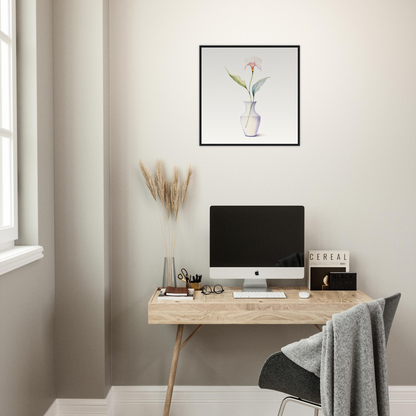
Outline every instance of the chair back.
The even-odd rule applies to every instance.
[[[385,332],[385,340],[387,345],[387,343],[388,339],[393,320],[401,297],[401,296],[400,292],[396,294],[389,297],[385,298],[385,304],[383,316]]]

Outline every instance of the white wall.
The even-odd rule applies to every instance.
[[[167,384],[175,328],[147,325],[147,302],[154,288],[161,284],[164,255],[158,220],[153,201],[139,172],[139,158],[153,168],[156,158],[161,158],[170,172],[177,163],[183,175],[190,161],[195,170],[180,227],[176,252],[177,266],[202,274],[208,284],[207,214],[210,204],[303,204],[306,208],[306,249],[345,249],[351,252],[351,270],[358,272],[359,288],[374,298],[401,291],[403,295],[389,344],[389,384],[416,385],[416,335],[411,317],[416,317],[416,304],[412,297],[416,290],[413,260],[415,251],[416,157],[416,69],[415,32],[416,3],[408,1],[283,1],[191,0],[146,2],[131,0],[110,1],[111,65],[112,213],[113,385]],[[199,147],[199,45],[301,45],[301,147]],[[237,385],[254,385],[264,359],[285,344],[314,333],[314,329],[307,327],[232,327],[205,327],[184,352],[177,377],[178,384]],[[236,367],[241,361],[248,366],[243,371]]]

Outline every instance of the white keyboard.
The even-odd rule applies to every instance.
[[[247,298],[260,299],[281,299],[286,298],[286,296],[284,292],[233,292],[233,297],[237,299]]]

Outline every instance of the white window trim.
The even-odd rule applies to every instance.
[[[13,117],[12,123],[13,127],[12,133],[1,130],[1,134],[7,137],[12,136],[13,140],[13,217],[12,226],[1,230],[3,243],[0,246],[0,275],[7,273],[44,257],[43,252],[43,247],[38,245],[32,246],[15,246],[15,241],[18,237],[17,185],[17,100],[16,69],[17,71],[16,54],[16,0],[11,0],[10,5],[11,5],[12,25],[11,37],[12,41],[12,61],[13,71],[12,82],[12,95]],[[1,38],[3,38],[2,34],[0,33]]]
[[[18,236],[17,185],[17,142],[16,138],[17,128],[17,111],[16,96],[17,94],[16,85],[16,7],[15,0],[11,0],[9,4],[11,8],[10,12],[11,21],[9,21],[9,36],[0,31],[0,38],[2,42],[9,45],[11,52],[10,60],[11,66],[11,70],[10,74],[12,83],[11,88],[11,113],[12,117],[10,130],[6,130],[0,127],[0,133],[3,137],[7,137],[12,140],[12,169],[13,167],[11,190],[12,194],[11,203],[11,225],[4,227],[0,230],[0,242],[3,243],[16,240]]]
[[[5,249],[0,252],[0,275],[4,274],[33,262],[44,257],[43,252],[43,247],[39,246],[12,246],[12,247]]]

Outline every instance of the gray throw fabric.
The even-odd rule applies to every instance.
[[[367,303],[362,303],[346,311],[334,315],[332,320],[328,322],[321,333],[282,348],[282,352],[290,359],[303,368],[321,377],[321,399],[322,409],[325,416],[389,416],[385,331],[383,319],[384,298]]]
[[[284,355],[304,369],[314,374],[318,377],[320,377],[322,342],[323,340],[322,333],[318,333],[308,338],[298,341],[283,347],[281,350]]]

